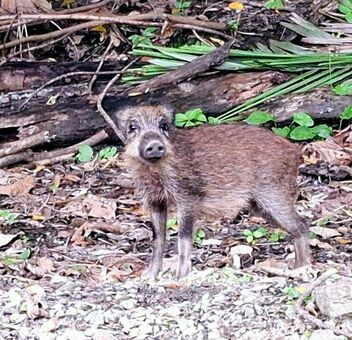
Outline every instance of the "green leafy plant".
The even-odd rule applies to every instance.
[[[79,151],[77,155],[75,157],[76,160],[82,163],[91,161],[93,158],[93,149],[88,145],[82,145],[80,146],[79,147]]]
[[[352,105],[348,105],[350,106],[347,106],[341,114],[340,116],[341,120],[351,120],[352,118]]]
[[[268,9],[283,9],[284,7],[282,0],[268,0],[265,4],[264,6]]]
[[[205,123],[214,124],[219,124],[222,122],[216,117],[208,117],[208,119],[200,108],[195,108],[190,110],[189,110],[184,113],[177,113],[175,116],[175,126],[180,127],[190,127],[200,125]]]
[[[262,111],[255,111],[249,115],[245,121],[246,122],[249,124],[254,125],[260,125],[264,124],[268,122],[272,122],[274,121],[274,117],[272,114]]]
[[[141,35],[132,35],[129,39],[131,40],[133,48],[135,48],[142,44],[145,45],[152,45],[152,41],[151,40],[154,36],[155,38],[155,33],[158,29],[159,28],[152,27],[148,27],[143,31]]]
[[[194,237],[194,243],[198,245],[201,245],[203,241],[203,240],[206,236],[206,234],[203,230],[199,229],[196,233]]]
[[[246,237],[246,241],[249,243],[253,243],[258,239],[263,237],[267,235],[267,229],[263,227],[261,227],[253,231],[247,229],[243,231],[243,235]]]
[[[175,5],[175,7],[179,13],[182,13],[190,7],[192,3],[191,1],[181,0],[176,0]]]
[[[22,260],[26,260],[30,257],[31,253],[32,252],[28,249],[24,249],[20,255],[20,259]]]
[[[99,151],[98,155],[98,159],[108,159],[113,157],[117,155],[117,148],[113,146],[111,147],[106,147]]]
[[[270,234],[269,240],[272,242],[279,242],[279,241],[284,239],[286,236],[286,234],[282,232],[278,231],[280,232],[274,232]]]
[[[352,0],[342,0],[338,7],[338,10],[342,13],[344,14],[345,19],[348,23],[352,23]]]
[[[283,290],[284,293],[288,295],[291,299],[295,299],[299,298],[299,297],[301,294],[301,292],[296,288],[292,286],[288,286],[290,287],[285,287]]]
[[[19,214],[13,213],[9,210],[0,210],[0,223],[2,222],[6,224],[11,224],[15,222]]]
[[[175,116],[175,125],[178,127],[189,127],[199,125],[204,123],[207,122],[207,119],[203,112],[200,108],[194,108],[196,109],[189,110],[184,113],[177,113]]]
[[[345,81],[337,85],[333,88],[333,92],[337,95],[343,96],[352,95],[352,79]]]
[[[251,275],[245,274],[241,276],[236,278],[236,282],[243,283],[248,283],[252,281],[253,280],[253,276]]]

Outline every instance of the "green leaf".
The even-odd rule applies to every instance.
[[[183,126],[188,127],[192,127],[197,125],[193,122],[191,121],[189,121]]]
[[[5,256],[2,261],[3,264],[7,266],[15,265],[17,263],[17,259],[13,257],[7,256]]]
[[[348,7],[343,4],[341,4],[338,6],[338,10],[342,13],[346,15],[351,12],[351,8]]]
[[[293,287],[286,287],[284,290],[285,293],[290,297],[294,299],[296,299],[301,295],[300,292]]]
[[[255,238],[260,238],[266,236],[267,232],[266,228],[262,227],[259,228],[253,232],[254,239]]]
[[[308,140],[314,138],[316,135],[312,130],[311,128],[304,126],[298,126],[291,131],[289,137],[294,140]]]
[[[114,157],[117,153],[117,148],[113,146],[114,147],[107,147],[99,151],[98,156],[99,159],[108,159]]]
[[[348,120],[352,119],[352,105],[348,105],[350,106],[347,106],[341,114],[340,117],[343,120]]]
[[[152,38],[155,36],[155,32],[159,29],[154,27],[153,27],[149,27],[145,29],[142,34],[143,37]]]
[[[352,9],[350,12],[345,15],[345,18],[348,23],[352,23]]]
[[[28,249],[24,249],[21,254],[20,257],[21,260],[26,260],[30,257],[31,251]]]
[[[1,223],[1,219],[7,224],[11,224],[15,222],[19,214],[13,213],[9,210],[0,210],[0,221]]]
[[[286,126],[286,127],[281,128],[277,128],[273,127],[272,130],[274,133],[282,137],[286,138],[288,136],[290,132],[290,128]]]
[[[221,121],[216,117],[208,117],[208,120],[209,124],[217,125],[221,123]]]
[[[274,121],[274,117],[272,114],[262,111],[255,111],[249,115],[245,121],[249,124],[254,125],[260,125],[266,123],[270,121]]]
[[[352,81],[347,81],[341,84],[338,84],[337,86],[333,88],[333,92],[337,95],[344,96],[348,95],[352,95]]]
[[[247,236],[246,239],[247,243],[252,243],[254,239],[253,234],[251,234]]]
[[[247,229],[243,231],[243,235],[246,236],[252,235],[252,231],[248,229]]]
[[[206,234],[203,230],[199,229],[196,234],[196,238],[197,237],[201,239],[205,238],[206,236]]]
[[[80,162],[88,162],[92,160],[93,158],[93,149],[88,145],[82,145],[80,146],[79,147],[79,152],[76,156],[75,158]]]
[[[167,222],[166,227],[167,225],[167,229],[174,229],[175,225],[176,227],[177,221],[176,219],[168,219]]]
[[[278,242],[279,240],[279,235],[278,233],[274,233],[270,235],[270,239],[268,239],[272,242]]]
[[[297,123],[298,125],[303,126],[310,127],[314,125],[314,122],[312,118],[308,114],[304,113],[297,113],[293,115],[295,116],[294,117],[293,122]]]
[[[316,135],[325,139],[329,137],[332,133],[333,131],[331,127],[325,124],[323,124],[315,126],[312,128],[311,129],[315,134]]]
[[[284,7],[282,0],[268,0],[265,4],[264,6],[268,9],[283,9]]]

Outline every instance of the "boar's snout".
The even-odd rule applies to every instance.
[[[155,162],[163,158],[165,154],[166,150],[165,146],[162,140],[158,138],[147,138],[140,146],[140,156],[145,160],[151,162]]]

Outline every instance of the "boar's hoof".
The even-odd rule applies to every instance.
[[[191,261],[186,261],[184,262],[179,264],[176,276],[177,278],[177,280],[179,280],[186,276],[191,272],[192,268]]]

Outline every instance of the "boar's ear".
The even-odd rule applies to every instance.
[[[111,117],[118,128],[122,133],[126,140],[126,134],[127,126],[126,126],[130,117],[133,112],[133,109],[130,107],[124,107],[115,111],[111,114]]]
[[[174,111],[173,107],[167,104],[163,104],[159,106],[160,108],[160,109],[165,117],[167,119],[171,122],[174,123]]]

